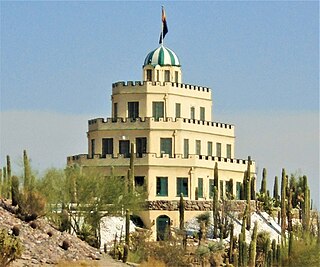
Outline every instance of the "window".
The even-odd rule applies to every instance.
[[[213,198],[213,194],[214,184],[214,179],[209,179],[209,197],[212,198]]]
[[[117,119],[118,115],[118,103],[114,103],[113,106],[113,118],[116,119]]]
[[[226,196],[228,199],[232,199],[233,193],[233,179],[228,180],[230,181],[226,181]]]
[[[172,138],[160,138],[160,145],[161,157],[164,154],[169,154],[170,157],[172,157]]]
[[[221,143],[216,143],[216,155],[217,157],[221,157]]]
[[[177,196],[180,196],[181,193],[183,193],[183,196],[188,196],[188,178],[182,177],[178,177],[177,180]]]
[[[188,158],[189,152],[189,139],[184,139],[184,158]]]
[[[175,106],[175,116],[176,118],[180,118],[181,116],[181,104],[180,103],[176,103]]]
[[[207,154],[208,156],[212,156],[212,142],[209,141],[207,144],[208,145],[207,148]]]
[[[145,182],[145,177],[143,176],[135,176],[135,187],[144,186]]]
[[[175,71],[175,82],[178,83],[178,71]]]
[[[241,198],[241,188],[242,186],[241,182],[236,182],[236,199],[240,200]]]
[[[201,155],[201,140],[196,140],[196,155]]]
[[[200,107],[200,119],[201,121],[205,121],[205,108],[204,107]]]
[[[126,158],[130,157],[130,141],[128,140],[120,140],[119,143],[119,153],[124,155],[125,159]]]
[[[168,196],[168,177],[156,177],[156,195],[159,196]]]
[[[198,198],[203,198],[203,178],[198,178]]]
[[[226,149],[227,147],[227,158],[231,158],[231,144],[227,144]]]
[[[164,102],[154,102],[152,103],[153,107],[153,119],[154,117],[157,122],[160,119],[158,118],[163,118],[164,116]]]
[[[147,138],[145,137],[138,137],[140,138],[136,138],[136,153],[138,158],[141,158],[143,154],[145,154],[147,150]]]
[[[224,197],[224,181],[220,180],[220,199],[223,199]]]
[[[161,80],[160,79],[159,70],[157,70],[157,81]]]
[[[169,82],[170,80],[170,71],[169,70],[165,70],[165,82]]]
[[[195,109],[196,108],[192,107],[190,109],[190,117],[191,119],[195,119]]]
[[[147,81],[152,81],[152,70],[147,70]]]
[[[113,138],[103,138],[102,141],[102,156],[105,157],[108,153],[108,155],[113,154]]]
[[[128,118],[135,119],[139,117],[139,102],[128,102]]]
[[[95,154],[95,139],[91,139],[91,158],[93,158]]]

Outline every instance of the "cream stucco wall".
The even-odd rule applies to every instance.
[[[119,153],[119,141],[126,140],[133,144],[136,152],[136,137],[145,137],[147,141],[146,152],[138,156],[134,154],[135,176],[143,176],[145,180],[145,185],[148,195],[148,201],[166,200],[170,201],[179,199],[179,192],[177,192],[177,178],[186,177],[188,181],[188,193],[185,199],[195,201],[197,198],[195,194],[199,178],[203,178],[203,197],[198,199],[201,201],[210,199],[210,181],[214,176],[214,167],[217,162],[219,180],[223,182],[224,189],[220,193],[225,196],[226,183],[233,179],[233,194],[236,195],[236,184],[242,182],[248,161],[235,158],[235,127],[230,124],[213,122],[211,89],[206,87],[186,84],[182,84],[182,75],[180,67],[174,66],[156,66],[145,66],[143,70],[143,81],[133,82],[117,82],[112,85],[112,118],[98,118],[89,120],[87,136],[88,140],[88,154],[79,155],[68,157],[68,165],[77,164],[85,171],[86,169],[95,168],[106,176],[110,176],[112,165],[115,176],[126,176],[129,166],[129,159]],[[178,211],[160,210],[147,210],[140,213],[142,219],[146,226],[152,229],[155,237],[156,227],[156,219],[161,215],[169,216],[173,226],[179,226]],[[157,120],[153,117],[153,101],[162,101],[164,105],[164,117]],[[161,153],[161,138],[172,138],[172,156]],[[167,195],[157,195],[157,177],[167,177]],[[128,118],[128,102],[139,102],[139,111],[138,118]],[[103,138],[113,138],[113,150],[111,155],[103,155]],[[203,212],[195,211],[185,211],[185,221]],[[170,82],[164,82],[164,70],[170,70]],[[181,109],[180,118],[176,118],[176,103],[180,103]],[[201,142],[201,154],[196,155],[196,140]],[[188,155],[185,155],[184,140],[189,139],[189,148]],[[147,81],[146,70],[152,70],[152,81]],[[205,109],[205,120],[200,120],[200,107]],[[208,155],[208,142],[212,142],[212,155]],[[251,164],[251,176],[255,175],[255,162]],[[221,155],[217,154],[216,147],[217,143],[221,144]],[[195,118],[191,119],[191,106],[195,111]],[[231,153],[227,156],[227,146],[231,146]],[[175,71],[178,71],[178,83],[175,79]],[[115,116],[114,104],[117,104],[117,116]],[[157,71],[159,71],[159,81],[157,81]]]

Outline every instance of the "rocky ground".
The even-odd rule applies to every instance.
[[[21,258],[13,262],[11,266],[45,266],[49,265],[70,266],[128,266],[128,265],[115,261],[107,255],[103,255],[97,250],[78,238],[65,232],[60,232],[50,225],[46,220],[42,218],[35,220],[36,228],[33,228],[30,223],[25,222],[16,217],[13,213],[9,212],[11,205],[0,199],[0,229],[5,229],[10,232],[13,227],[16,226],[20,229],[19,237],[23,246],[23,252]],[[70,246],[67,250],[63,249],[62,245],[64,241],[69,241]]]

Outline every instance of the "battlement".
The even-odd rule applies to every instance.
[[[139,165],[139,160],[141,163],[145,160],[150,160],[155,159],[161,163],[161,159],[165,160],[174,161],[176,165],[179,161],[184,166],[188,166],[187,161],[193,160],[197,160],[205,162],[209,162],[213,169],[214,162],[231,164],[244,165],[248,165],[248,160],[244,159],[230,158],[221,157],[190,154],[186,158],[181,154],[175,154],[171,156],[167,154],[162,154],[162,155],[155,153],[146,153],[144,154],[134,154],[134,157],[136,160],[137,165]],[[115,155],[111,154],[104,155],[100,154],[96,154],[92,157],[87,154],[81,154],[67,157],[68,164],[72,163],[76,163],[78,161],[89,160],[87,161],[98,160],[107,160],[105,161],[111,160],[116,165],[116,160],[124,160],[129,162],[129,157],[126,157],[122,154]],[[253,165],[255,161],[251,161]]]
[[[179,118],[173,118],[169,117],[165,118],[159,118],[157,121],[155,118],[151,117],[147,117],[141,118],[140,117],[135,119],[129,118],[98,118],[89,120],[88,123],[90,125],[98,124],[102,124],[131,123],[148,123],[152,122],[157,123],[166,122],[170,123],[174,122],[188,124],[201,125],[211,127],[229,129],[234,129],[234,125],[218,122],[204,121],[195,119]]]
[[[112,84],[112,88],[123,87],[136,87],[148,85],[149,86],[166,86],[171,85],[172,87],[181,88],[198,91],[206,92],[210,92],[211,89],[207,87],[194,85],[181,83],[167,82],[161,82],[141,81],[128,81],[126,82],[124,81],[120,81]]]

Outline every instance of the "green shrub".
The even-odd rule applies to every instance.
[[[16,259],[21,256],[22,252],[22,246],[19,239],[13,235],[9,235],[7,231],[3,229],[0,232],[0,266],[8,266],[8,264]]]

